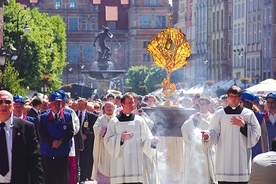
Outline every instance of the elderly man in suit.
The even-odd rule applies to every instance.
[[[94,139],[94,134],[93,127],[98,117],[98,116],[86,110],[87,102],[88,101],[84,98],[80,98],[78,101],[78,106],[79,110],[75,112],[78,116],[80,121],[80,125],[82,133],[84,145],[84,149],[80,152],[80,179],[81,183],[85,183],[86,179],[91,180],[91,176],[93,163],[93,156],[92,158]]]
[[[0,92],[0,133],[0,183],[25,184],[43,184],[43,174],[41,162],[41,156],[38,147],[38,143],[35,131],[35,125],[24,120],[17,118],[12,115],[13,107],[13,97],[11,93],[2,89]]]

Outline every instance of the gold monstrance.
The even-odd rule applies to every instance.
[[[176,92],[176,87],[174,83],[170,83],[170,76],[172,72],[181,68],[185,66],[187,63],[186,59],[190,57],[191,53],[190,44],[185,40],[186,36],[179,28],[175,28],[167,27],[151,40],[152,41],[148,44],[147,49],[148,53],[152,56],[155,63],[166,70],[167,76],[162,83],[163,90],[161,91],[166,95],[166,99],[164,106],[172,106],[169,99],[171,95]],[[171,22],[172,20],[172,12],[169,15]]]

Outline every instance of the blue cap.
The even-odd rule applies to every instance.
[[[25,104],[26,102],[24,97],[20,95],[17,95],[13,97],[13,101],[16,103],[20,103]]]
[[[246,101],[253,102],[255,98],[255,96],[251,91],[245,90],[243,92],[242,90],[242,95],[241,100]]]
[[[60,93],[57,92],[53,92],[50,97],[50,101],[62,101],[62,97]]]
[[[64,90],[56,90],[55,92],[59,93],[62,97],[62,100],[67,101],[65,100],[69,100],[68,99]]]
[[[259,102],[260,100],[259,96],[257,95],[255,95],[254,102]]]
[[[275,92],[271,92],[267,94],[266,99],[271,98],[272,98],[276,99],[276,93]]]

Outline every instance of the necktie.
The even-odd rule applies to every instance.
[[[8,156],[7,145],[6,141],[6,137],[4,128],[6,124],[2,122],[0,125],[1,128],[0,133],[0,173],[3,177],[4,176],[8,173],[9,169]]]
[[[80,121],[80,125],[82,125],[82,112],[80,110],[79,121]]]
[[[55,114],[55,121],[58,121],[58,114]]]

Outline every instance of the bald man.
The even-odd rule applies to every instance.
[[[27,184],[43,184],[43,174],[41,162],[41,156],[38,147],[38,143],[36,135],[35,125],[24,120],[19,118],[17,118],[12,115],[13,109],[13,97],[11,93],[2,89],[0,92],[0,123],[1,127],[0,144],[6,142],[3,148],[1,145],[0,158],[1,161],[0,166],[1,173],[0,176],[0,183]],[[3,155],[7,155],[7,157],[3,158]],[[5,153],[1,152],[5,149]],[[7,164],[7,166],[3,166]]]

